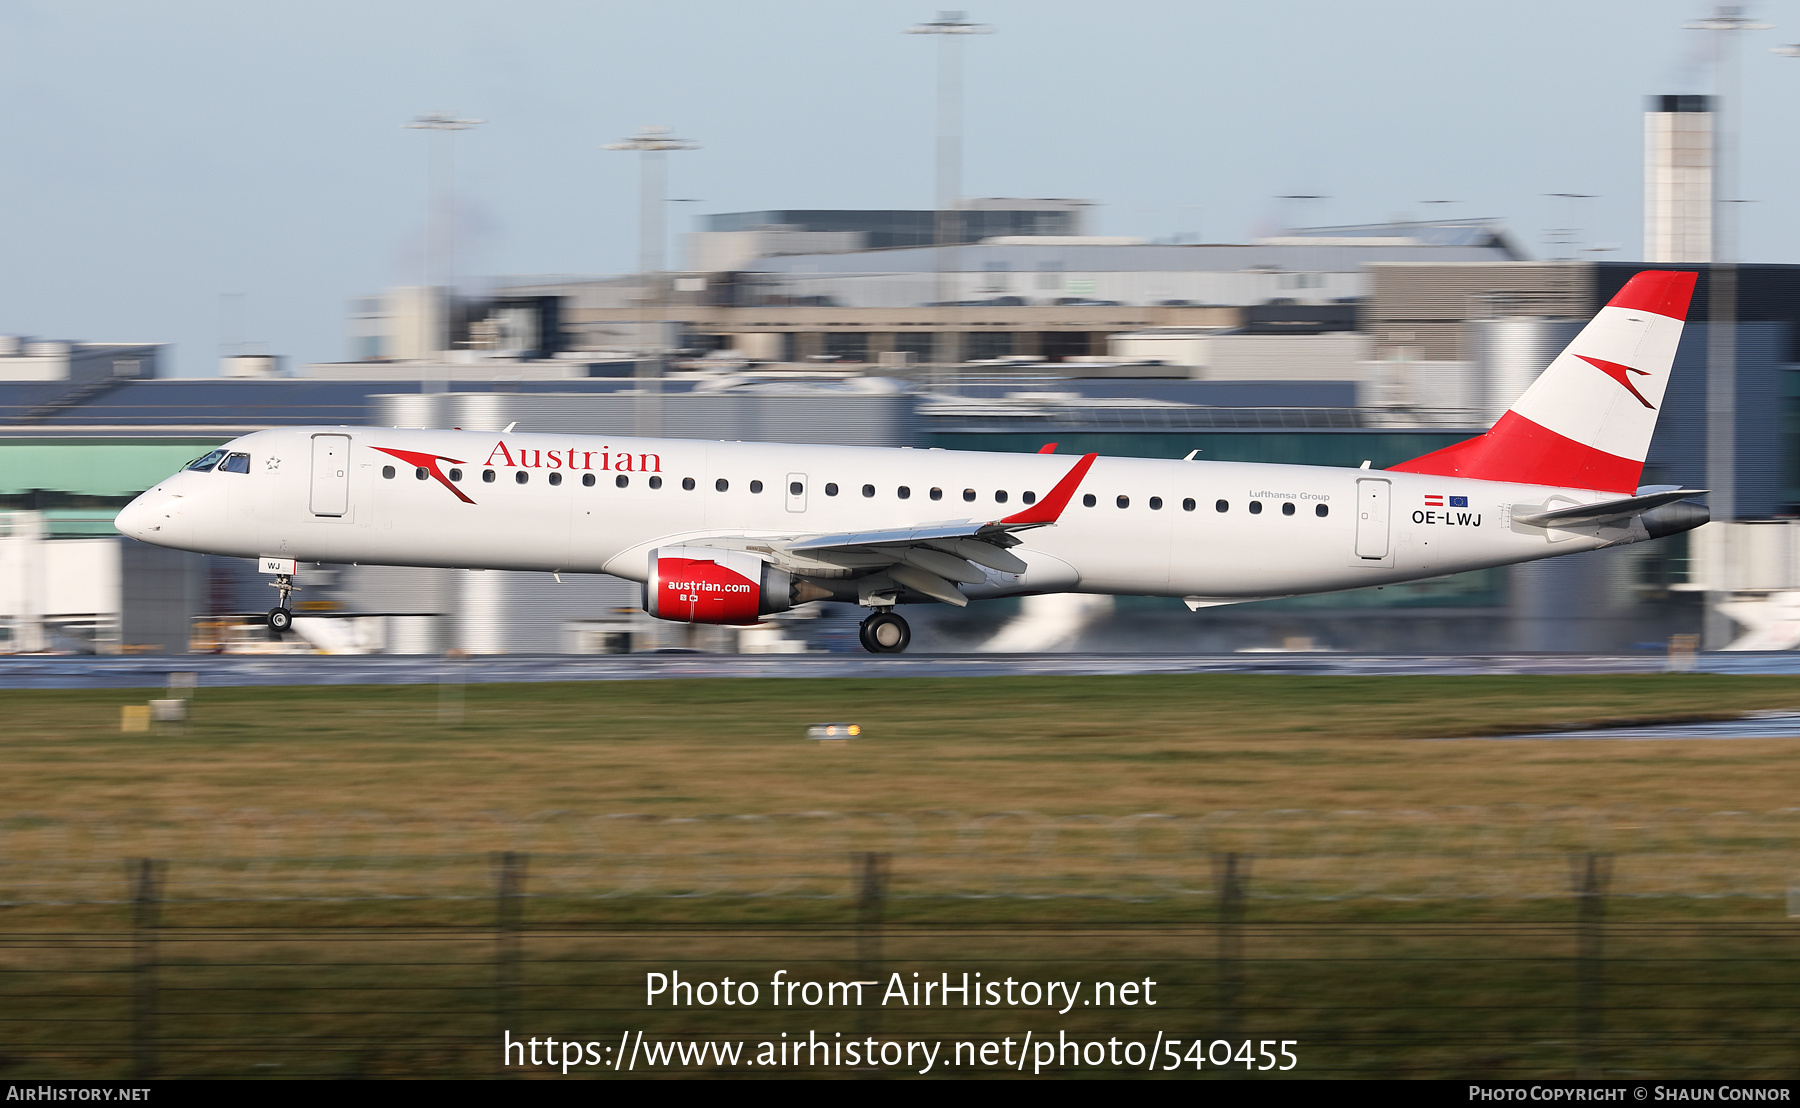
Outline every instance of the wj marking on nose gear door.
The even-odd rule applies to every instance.
[[[322,434],[313,436],[310,503],[312,513],[319,516],[342,517],[347,513],[349,500],[349,437],[344,435]]]

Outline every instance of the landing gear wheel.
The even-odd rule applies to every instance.
[[[281,572],[271,584],[277,590],[279,598],[277,606],[269,611],[267,618],[268,636],[273,641],[280,641],[282,633],[292,628],[292,612],[288,605],[293,592],[300,591],[298,586],[293,583],[293,575]]]
[[[897,654],[905,651],[910,643],[910,627],[903,618],[891,612],[876,612],[863,621],[859,628],[859,638],[864,648],[872,653],[890,653]]]

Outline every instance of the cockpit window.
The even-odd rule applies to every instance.
[[[235,452],[228,455],[223,464],[219,467],[218,472],[224,472],[246,474],[250,473],[250,454]]]
[[[226,456],[227,452],[221,449],[216,449],[184,467],[188,470],[201,471],[210,471]]]

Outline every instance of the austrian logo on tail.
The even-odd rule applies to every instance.
[[[1646,408],[1654,410],[1654,406],[1640,393],[1627,376],[1628,372],[1649,377],[1649,371],[1637,369],[1613,362],[1576,353],[1575,357],[1590,364],[1616,381],[1626,389]]]

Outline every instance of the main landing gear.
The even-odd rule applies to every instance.
[[[282,633],[291,629],[293,617],[290,605],[290,597],[292,593],[301,590],[293,582],[293,574],[276,574],[276,580],[270,584],[279,591],[278,605],[268,612],[267,623],[270,638],[278,641]]]
[[[880,610],[867,617],[859,626],[859,637],[862,645],[868,652],[897,654],[905,651],[910,643],[910,627],[904,619],[890,610]]]

